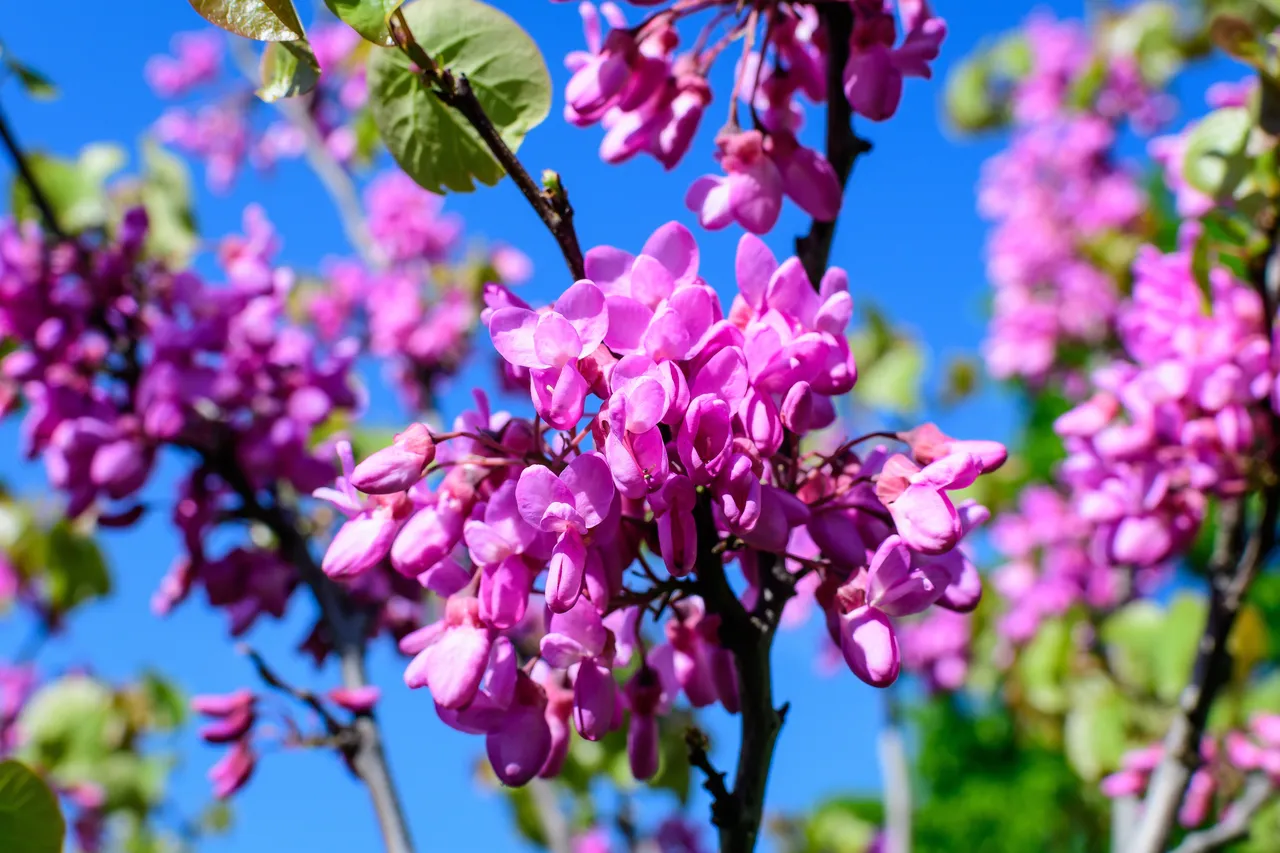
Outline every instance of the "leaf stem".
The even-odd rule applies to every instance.
[[[540,188],[502,137],[476,96],[465,74],[457,74],[438,65],[416,41],[401,10],[397,9],[389,18],[391,34],[397,45],[421,70],[422,77],[440,101],[463,115],[507,174],[511,177],[558,244],[575,281],[585,277],[584,260],[574,225],[574,212],[558,174],[550,171],[544,172],[544,186]]]

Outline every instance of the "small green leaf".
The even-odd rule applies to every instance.
[[[198,243],[192,208],[189,174],[182,160],[152,140],[147,138],[142,145],[143,182],[141,189],[141,200],[147,212],[149,224],[146,241],[146,252],[149,257],[165,260],[171,267],[180,268],[187,264]]]
[[[99,143],[86,146],[76,162],[34,152],[26,154],[26,159],[40,192],[49,203],[60,229],[72,234],[103,226],[107,220],[107,206],[104,185],[105,180],[124,163],[126,157],[117,146]],[[11,193],[12,210],[19,219],[38,220],[40,215],[28,186],[20,177],[14,177]]]
[[[1253,122],[1249,110],[1244,107],[1227,107],[1209,114],[1194,127],[1187,141],[1183,162],[1183,174],[1188,183],[1197,190],[1216,197],[1228,196],[1247,171],[1246,145]]]
[[[271,43],[266,46],[261,58],[260,75],[263,85],[255,92],[261,100],[269,103],[284,98],[297,96],[312,91],[319,80],[320,68],[315,56],[305,38],[292,41]]]
[[[547,118],[551,102],[550,76],[537,45],[509,16],[477,0],[416,0],[401,9],[416,41],[441,67],[468,78],[474,93],[505,142],[514,152],[528,132]],[[398,50],[387,48],[371,52],[368,71],[370,109],[386,146],[403,170],[424,188],[437,193],[474,191],[476,181],[493,186],[505,173],[466,118],[441,102],[428,88],[408,58]]]
[[[335,16],[346,23],[365,39],[378,45],[385,46],[392,44],[387,21],[390,15],[402,4],[403,0],[325,0],[326,5]]]
[[[860,371],[854,393],[857,400],[873,409],[903,415],[911,414],[919,408],[921,401],[921,387],[926,364],[926,354],[924,348],[913,338],[899,337],[883,355],[864,371]]]
[[[1095,782],[1105,773],[1115,768],[1126,747],[1126,707],[1123,699],[1106,679],[1099,677],[1084,682],[1073,689],[1072,705],[1064,721],[1064,750],[1069,761],[1080,776],[1087,781]]]
[[[141,681],[141,687],[148,701],[151,719],[154,725],[160,730],[172,730],[181,725],[187,716],[187,701],[179,687],[157,672],[147,671]]]
[[[1191,593],[1183,593],[1175,596],[1168,606],[1162,629],[1162,635],[1155,648],[1154,665],[1154,682],[1157,696],[1170,704],[1175,701],[1188,681],[1207,615],[1207,604],[1204,598]]]
[[[189,0],[190,4],[202,17],[219,27],[237,35],[256,40],[274,42],[295,40],[305,37],[305,32],[291,0]]]
[[[44,74],[31,67],[8,57],[5,62],[9,70],[13,72],[27,93],[33,98],[40,100],[52,100],[58,96],[58,89]]]
[[[48,785],[25,765],[13,760],[0,761],[0,841],[4,849],[18,853],[61,853],[65,831],[65,823],[56,797]]]
[[[990,71],[984,57],[970,58],[957,65],[948,75],[944,95],[946,117],[956,129],[965,132],[977,132],[998,126],[1002,118],[1002,112],[994,97]]]
[[[110,577],[102,554],[93,539],[76,531],[67,522],[60,522],[49,530],[49,544],[47,578],[49,601],[56,611],[63,613],[84,602],[107,595],[111,589]]]
[[[56,772],[68,765],[93,765],[111,750],[109,733],[112,727],[112,692],[98,681],[83,675],[65,676],[44,686],[33,695],[21,713],[19,723],[24,736],[23,750],[33,763]]]

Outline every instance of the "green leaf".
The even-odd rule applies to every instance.
[[[387,22],[388,17],[402,4],[403,0],[325,0],[326,5],[335,16],[349,25],[365,39],[381,46],[388,46],[392,43]]]
[[[1139,600],[1126,605],[1108,617],[1101,627],[1100,634],[1111,671],[1126,686],[1143,691],[1154,690],[1156,649],[1160,642],[1165,615],[1159,606],[1149,601]]]
[[[1123,698],[1106,679],[1101,677],[1087,680],[1073,688],[1072,706],[1064,720],[1064,749],[1069,762],[1081,777],[1089,782],[1095,782],[1105,773],[1115,768],[1126,747],[1126,732],[1127,710]]]
[[[1188,681],[1207,615],[1207,605],[1203,597],[1190,593],[1183,593],[1174,597],[1168,606],[1161,637],[1155,648],[1154,667],[1153,671],[1155,690],[1158,697],[1170,704],[1175,701]]]
[[[111,691],[98,681],[82,675],[64,677],[44,686],[33,695],[21,713],[19,724],[24,735],[23,753],[30,755],[34,763],[57,772],[68,766],[92,764],[108,754],[111,748],[110,735],[113,716]]]
[[[882,818],[877,818],[877,812],[882,813],[882,809],[877,809],[878,802],[843,798],[822,803],[809,819],[804,831],[807,850],[828,853],[863,853],[879,831]]]
[[[925,349],[913,338],[899,337],[887,351],[864,371],[860,371],[855,391],[856,398],[865,405],[877,410],[907,416],[919,409],[921,401],[921,389],[926,363]]]
[[[33,152],[25,156],[40,192],[48,200],[60,229],[73,234],[89,229],[103,226],[108,218],[104,183],[125,161],[125,154],[116,146],[105,144],[94,144],[84,147],[77,162]],[[40,215],[26,182],[15,176],[11,192],[12,209],[18,218],[38,221]]]
[[[509,16],[477,0],[416,0],[401,9],[417,42],[442,67],[467,76],[477,99],[509,148],[516,151],[526,134],[548,116],[551,102],[550,76],[536,44]],[[386,146],[403,170],[424,188],[437,193],[474,191],[476,181],[493,186],[505,172],[462,114],[444,105],[428,88],[407,57],[397,49],[372,50],[368,71],[370,109]]]
[[[192,7],[205,19],[223,29],[238,35],[255,40],[272,42],[297,40],[304,37],[305,33],[291,0],[189,0]]]
[[[990,71],[984,56],[966,60],[957,65],[948,75],[944,95],[945,112],[949,121],[958,131],[975,132],[994,128],[1001,123],[1004,114],[994,97]]]
[[[180,268],[187,264],[198,243],[192,208],[190,179],[183,161],[151,139],[146,139],[142,145],[143,183],[141,189],[141,200],[147,212],[149,224],[145,248],[148,256],[166,261],[172,268]]]
[[[1046,713],[1060,713],[1067,707],[1067,695],[1064,687],[1071,651],[1071,639],[1069,625],[1061,618],[1045,620],[1035,636],[1018,657],[1016,665],[1028,703],[1036,709]]]
[[[61,853],[65,831],[65,823],[56,797],[48,785],[25,765],[13,760],[0,761],[0,841],[5,849],[20,853]]]
[[[105,562],[97,545],[93,539],[74,530],[69,523],[60,520],[49,532],[49,545],[47,573],[48,593],[50,603],[56,611],[63,613],[91,599],[107,595],[111,589],[111,583]]]
[[[269,43],[261,56],[260,75],[263,85],[255,92],[261,100],[269,103],[284,98],[297,96],[312,91],[319,80],[320,68],[315,56],[305,38],[292,41]]]
[[[1253,121],[1250,111],[1244,107],[1227,107],[1209,114],[1194,127],[1187,141],[1182,165],[1184,177],[1192,187],[1215,197],[1228,196],[1247,172],[1248,161],[1244,153]]]
[[[187,717],[187,701],[180,688],[157,672],[147,671],[141,681],[141,688],[148,701],[151,719],[154,725],[161,730],[172,730],[181,725]]]

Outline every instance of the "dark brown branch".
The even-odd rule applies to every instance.
[[[9,125],[4,113],[0,110],[0,138],[19,177],[27,187],[44,223],[46,229],[60,241],[66,241],[68,236],[58,223],[56,215],[47,197],[44,193],[34,175],[28,162]]]
[[[269,687],[294,699],[315,711],[323,723],[328,734],[332,736],[340,735],[346,728],[330,713],[321,700],[315,693],[287,682],[276,673],[259,653],[247,644],[241,643],[237,649],[249,658],[261,680]]]
[[[713,823],[717,826],[731,822],[734,798],[727,788],[725,782],[726,773],[717,770],[711,762],[708,753],[709,741],[705,732],[695,726],[690,726],[686,732],[685,739],[690,765],[702,771],[706,777],[703,786],[712,797],[712,809]]]
[[[818,5],[819,16],[826,30],[828,43],[826,76],[827,92],[826,135],[826,155],[837,175],[843,193],[858,157],[871,150],[871,143],[855,134],[852,124],[852,111],[843,93],[843,71],[849,57],[849,44],[853,29],[854,17],[851,6],[846,3],[826,3]],[[800,258],[815,289],[827,268],[837,223],[814,220],[808,234],[795,240],[796,255]]]
[[[234,460],[205,453],[206,466],[224,479],[241,500],[244,515],[263,524],[275,535],[281,555],[294,565],[303,581],[311,591],[321,611],[321,619],[330,630],[332,643],[339,657],[342,683],[346,688],[358,688],[369,684],[365,667],[367,614],[353,608],[343,590],[324,575],[315,561],[292,513],[275,501],[263,503]],[[349,756],[350,766],[368,790],[377,817],[387,853],[413,853],[413,845],[399,795],[383,748],[380,728],[372,712],[357,715],[351,725],[358,739]]]
[[[783,606],[794,593],[793,580],[774,554],[757,553],[760,591],[754,611],[748,612],[731,589],[724,572],[723,558],[715,546],[719,539],[707,494],[701,496],[695,512],[699,550],[697,565],[698,585],[709,612],[721,616],[720,643],[732,652],[738,677],[741,725],[741,736],[733,790],[724,794],[713,817],[720,832],[720,853],[751,853],[757,842],[763,817],[767,784],[777,738],[785,719],[788,706],[775,707],[772,690],[771,663],[772,644]]]
[[[466,76],[438,66],[435,62],[415,40],[401,11],[397,10],[389,20],[392,35],[400,49],[421,69],[422,77],[442,103],[458,111],[468,121],[497,161],[516,184],[557,242],[575,281],[585,277],[584,260],[573,223],[574,211],[558,175],[551,171],[544,172],[542,188],[537,184],[504,140],[476,96]]]

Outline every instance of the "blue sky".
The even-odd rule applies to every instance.
[[[997,140],[957,141],[940,130],[939,102],[945,70],[984,37],[1016,25],[1032,7],[1026,2],[936,0],[951,29],[933,82],[909,80],[902,109],[890,123],[859,128],[876,146],[859,164],[849,189],[832,261],[848,269],[855,301],[871,300],[917,330],[939,363],[949,353],[973,351],[982,337],[985,285],[982,266],[983,226],[974,213],[974,188],[981,162],[997,148]],[[24,144],[70,155],[88,141],[135,141],[163,108],[143,83],[141,68],[148,55],[166,51],[171,34],[200,27],[203,21],[181,0],[74,4],[53,21],[40,4],[19,4],[6,13],[0,35],[8,49],[55,78],[63,95],[52,103],[31,103],[9,85],[0,97]],[[722,87],[691,154],[669,174],[648,159],[613,168],[598,161],[599,130],[568,128],[559,117],[565,73],[559,58],[583,43],[575,7],[538,0],[497,0],[539,41],[552,70],[557,97],[551,118],[528,138],[519,155],[532,172],[557,168],[572,196],[583,246],[608,243],[636,250],[654,228],[673,218],[694,225],[680,200],[694,176],[713,170],[710,142],[728,100]],[[90,658],[108,676],[124,678],[147,665],[173,674],[192,692],[217,692],[253,682],[252,673],[226,642],[222,616],[192,602],[164,621],[151,617],[147,600],[177,549],[160,512],[135,530],[105,537],[118,583],[115,597],[80,614],[72,633],[49,648],[44,661],[49,667]],[[381,714],[420,850],[522,850],[499,795],[483,791],[472,779],[482,743],[441,726],[426,696],[402,690],[399,659],[381,647],[373,656],[373,676],[388,695]],[[797,809],[821,796],[878,785],[874,738],[880,718],[879,697],[847,673],[823,677],[816,673],[817,624],[784,637],[776,650],[777,696],[792,703],[769,792],[772,809]],[[363,791],[329,755],[293,753],[267,756],[251,786],[236,802],[236,829],[205,847],[212,853],[375,849],[376,828]],[[240,179],[231,195],[217,198],[200,189],[199,218],[203,234],[214,237],[237,229],[243,204],[259,199],[285,236],[283,260],[303,267],[346,249],[337,218],[305,165],[285,164],[269,179]],[[545,302],[566,282],[555,245],[509,181],[496,188],[450,199],[448,206],[464,215],[470,232],[517,245],[532,257],[539,272],[523,296]],[[330,683],[289,654],[312,618],[309,603],[299,599],[290,619],[258,629],[252,639],[282,671],[297,680]],[[948,416],[941,426],[953,435],[1006,437],[1012,425],[1009,404],[990,394]],[[189,736],[179,743],[187,758],[174,775],[173,794],[181,805],[194,808],[208,796],[203,773],[219,754]],[[732,229],[716,234],[699,233],[703,274],[718,287],[732,286],[732,253],[740,232]],[[31,495],[43,489],[40,471],[7,455],[0,459],[0,479]],[[768,241],[781,256],[808,224],[791,205]],[[726,718],[713,720],[718,764],[731,767],[735,725]],[[148,490],[162,504],[178,466],[170,460]],[[0,621],[0,652],[22,641],[21,626]],[[465,381],[444,400],[451,418],[466,391]],[[1036,5],[1079,16],[1081,1]],[[374,411],[389,424],[396,423],[395,407],[379,402]],[[13,422],[0,425],[0,442],[15,447]],[[705,820],[705,801],[695,800],[694,815]]]

